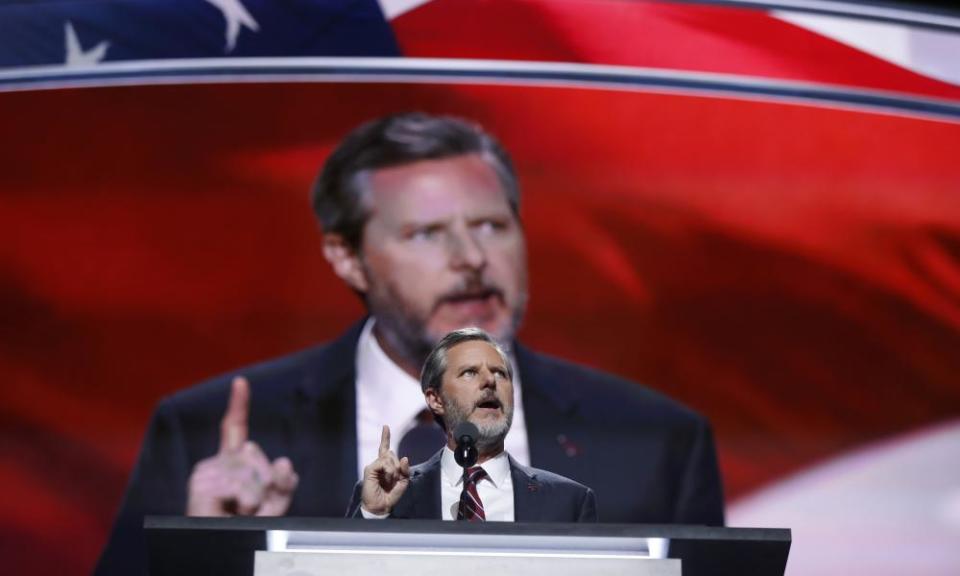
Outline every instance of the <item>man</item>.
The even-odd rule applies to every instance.
[[[520,190],[509,158],[492,136],[462,120],[413,113],[388,117],[365,124],[348,135],[328,159],[313,192],[314,208],[324,229],[324,254],[337,275],[362,298],[370,315],[335,341],[217,378],[162,400],[155,411],[110,540],[97,568],[102,573],[130,573],[142,570],[145,556],[144,514],[341,516],[364,463],[376,458],[382,423],[401,432],[395,442],[437,429],[422,416],[423,399],[416,381],[419,368],[434,344],[451,331],[467,326],[481,327],[507,348],[516,364],[514,425],[505,440],[506,450],[522,465],[534,464],[594,487],[600,502],[599,516],[608,522],[723,524],[722,495],[710,427],[702,417],[653,391],[616,377],[534,353],[513,341],[526,305],[526,249],[519,214]]]
[[[513,370],[505,352],[487,333],[475,328],[465,328],[446,335],[427,358],[421,377],[421,385],[428,407],[446,433],[446,446],[424,463],[411,469],[407,456],[399,460],[390,447],[390,428],[384,425],[377,459],[364,468],[363,480],[356,487],[347,515],[368,518],[413,518],[479,521],[567,522],[596,521],[595,495],[589,488],[556,474],[520,465],[504,451],[504,441],[513,421]],[[454,433],[464,421],[477,426],[476,447],[478,454],[476,463],[465,470],[456,462],[454,454],[457,444]]]

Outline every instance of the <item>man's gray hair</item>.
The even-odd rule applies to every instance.
[[[420,380],[423,393],[430,389],[440,390],[444,373],[447,368],[447,355],[449,350],[462,343],[470,341],[482,341],[491,345],[501,357],[506,368],[508,377],[512,383],[514,377],[512,364],[503,347],[486,332],[480,328],[470,327],[450,332],[440,340],[427,357],[422,370]]]

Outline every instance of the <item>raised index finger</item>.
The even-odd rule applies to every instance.
[[[248,438],[249,393],[249,384],[245,377],[239,376],[234,378],[231,384],[231,391],[227,408],[221,423],[220,451],[239,451]]]
[[[381,440],[379,448],[379,456],[384,456],[389,452],[390,448],[390,430],[388,425],[384,425],[382,429]]]

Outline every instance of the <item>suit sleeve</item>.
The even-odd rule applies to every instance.
[[[594,523],[598,522],[598,517],[595,493],[590,489],[586,487],[585,493],[582,499],[578,516],[576,522],[590,522]]]
[[[361,503],[361,499],[362,481],[356,483],[347,509],[345,515],[346,518],[363,518],[360,505]]]
[[[369,512],[362,508],[362,490],[363,482],[359,481],[355,486],[351,500],[346,511],[345,518],[355,518],[373,520],[380,520],[390,518],[390,514],[379,515]]]
[[[723,493],[712,432],[709,423],[700,418],[683,473],[674,519],[674,523],[716,526],[724,526],[724,512]]]
[[[186,488],[190,470],[180,422],[171,403],[165,401],[159,405],[152,418],[145,437],[138,460],[132,473],[109,539],[95,570],[96,576],[147,574],[147,551],[143,520],[146,515],[184,515],[186,502]]]

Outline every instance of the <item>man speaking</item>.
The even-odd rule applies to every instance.
[[[444,445],[444,436],[425,410],[417,377],[427,355],[446,333],[468,326],[480,327],[505,347],[514,364],[514,423],[503,443],[516,462],[550,470],[592,487],[598,495],[599,516],[608,522],[723,524],[722,493],[710,427],[701,416],[652,390],[614,376],[538,354],[515,341],[527,300],[527,255],[520,215],[520,188],[510,158],[495,139],[475,125],[459,119],[412,113],[377,119],[350,132],[327,159],[313,192],[313,206],[323,229],[323,253],[337,276],[364,301],[368,314],[336,340],[216,378],[163,399],[155,411],[98,572],[128,574],[144,571],[146,551],[142,525],[145,514],[342,516],[364,464],[377,458],[383,423],[398,433],[391,437],[391,449],[416,461]]]
[[[504,442],[513,420],[513,372],[506,354],[490,336],[477,328],[465,328],[446,335],[428,357],[421,375],[421,386],[429,409],[446,433],[446,445],[426,462],[411,469],[408,457],[398,458],[390,448],[390,428],[384,425],[377,459],[365,467],[362,481],[357,485],[347,515],[368,518],[410,518],[479,521],[576,522],[597,520],[595,497],[589,488],[561,476],[519,464],[504,451]]]

